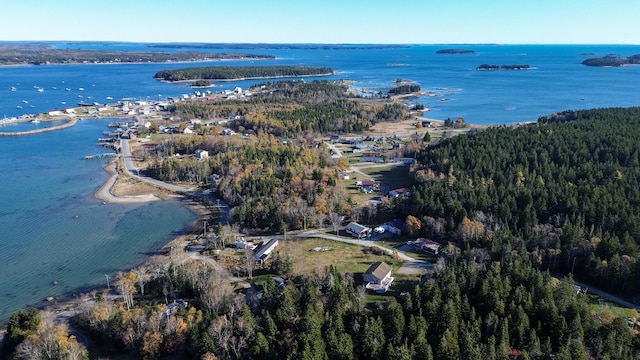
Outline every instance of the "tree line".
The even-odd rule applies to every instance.
[[[190,301],[172,309],[165,304],[137,304],[131,307],[99,298],[89,303],[74,320],[74,325],[92,336],[108,352],[105,356],[129,353],[148,360],[164,354],[180,358],[224,359],[396,359],[639,359],[640,337],[631,333],[625,319],[604,308],[594,310],[584,295],[577,291],[571,278],[559,280],[534,268],[530,262],[515,253],[499,262],[478,262],[468,253],[449,262],[428,281],[416,284],[398,296],[370,303],[357,274],[341,274],[331,267],[319,272],[293,277],[280,286],[273,281],[265,281],[261,297],[246,302],[242,294],[236,294],[220,272],[199,262],[174,261],[167,271],[145,284],[147,295],[186,298]],[[11,339],[18,337],[33,338],[36,331],[27,321],[10,328],[7,336]],[[142,300],[137,283],[132,282],[136,299]]]

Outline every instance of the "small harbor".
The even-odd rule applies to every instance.
[[[120,139],[132,139],[136,138],[137,132],[137,124],[132,121],[120,121],[118,122],[112,122],[108,124],[108,127],[113,130],[103,131],[103,137],[98,138],[98,145],[101,146],[114,149],[116,152],[108,152],[90,155],[85,155],[84,160],[109,159],[118,157],[120,153]]]

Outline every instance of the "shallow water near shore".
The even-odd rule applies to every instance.
[[[137,265],[146,259],[149,253],[159,249],[195,221],[196,215],[178,200],[160,201],[143,204],[104,204],[91,196],[109,176],[103,169],[107,160],[83,160],[83,156],[105,151],[96,145],[96,141],[112,119],[82,120],[69,129],[33,135],[2,138],[0,142],[0,165],[3,170],[0,180],[0,261],[3,267],[0,283],[0,323],[5,322],[13,311],[26,306],[42,306],[45,298],[50,296],[58,298],[71,295],[92,287],[107,285],[105,275],[113,276],[116,272]]]

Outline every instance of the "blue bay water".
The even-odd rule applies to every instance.
[[[136,265],[173,238],[175,233],[193,224],[196,216],[178,201],[163,201],[140,205],[103,204],[91,196],[108,177],[103,168],[107,161],[86,161],[82,159],[84,155],[99,153],[105,150],[97,146],[96,140],[106,128],[110,119],[82,120],[71,128],[28,136],[0,137],[0,165],[3,171],[0,180],[0,261],[3,267],[0,283],[0,322],[5,321],[12,312],[26,305],[39,306],[46,297],[63,297],[106,283],[105,274],[113,276],[116,272]],[[19,130],[33,124],[22,124],[0,127],[1,131]]]
[[[581,109],[614,106],[636,106],[640,104],[640,66],[613,68],[588,67],[581,64],[584,59],[612,54],[627,56],[640,53],[640,46],[634,45],[413,45],[402,48],[341,50],[304,49],[221,49],[215,51],[230,52],[245,52],[275,55],[277,60],[236,60],[199,63],[145,64],[97,64],[0,67],[0,114],[8,117],[74,106],[79,102],[108,102],[107,97],[122,98],[155,99],[181,95],[192,92],[185,83],[169,84],[154,80],[153,75],[160,70],[194,66],[238,65],[294,65],[327,66],[333,68],[338,74],[321,79],[343,79],[355,81],[354,86],[387,92],[398,78],[412,81],[439,96],[415,99],[433,110],[426,116],[438,119],[463,117],[469,123],[496,125],[536,120],[539,116],[570,109]],[[476,67],[484,63],[497,65],[528,64],[534,69],[523,71],[476,71]],[[144,44],[88,43],[78,47],[93,49],[145,49]],[[211,90],[216,91],[254,85],[256,80],[217,83]],[[476,54],[435,54],[442,48],[461,48],[474,50]],[[154,50],[178,51],[174,47],[166,49],[155,47]],[[38,93],[34,87],[40,87],[45,90]]]
[[[321,79],[353,81],[354,87],[386,92],[394,86],[397,79],[413,81],[434,95],[414,99],[432,110],[424,116],[439,119],[463,117],[469,123],[498,125],[537,120],[539,116],[570,109],[640,105],[640,66],[613,68],[594,68],[580,65],[585,58],[613,54],[627,56],[640,53],[640,45],[415,45],[400,48],[336,50],[314,49],[223,49],[214,51],[257,53],[275,55],[277,60],[241,60],[200,63],[144,64],[91,64],[0,67],[0,118],[39,113],[76,106],[78,102],[111,102],[110,98],[163,99],[193,92],[184,83],[170,84],[157,81],[152,77],[159,70],[196,66],[239,65],[302,65],[331,67],[338,73]],[[102,169],[106,163],[80,160],[83,156],[102,152],[95,144],[110,120],[83,120],[72,128],[38,135],[15,137],[0,137],[0,166],[3,170],[0,179],[0,263],[5,264],[0,281],[0,321],[5,320],[13,310],[28,304],[37,304],[45,297],[77,292],[83,288],[105,283],[104,275],[133,266],[143,260],[145,254],[170,240],[174,232],[188,226],[196,217],[178,202],[166,201],[143,205],[104,205],[91,197],[108,176]],[[476,71],[476,67],[484,63],[496,65],[527,64],[534,68],[524,71]],[[80,47],[91,49],[145,49],[144,44],[88,43]],[[218,83],[211,91],[251,87],[257,80]],[[0,127],[0,131],[20,131],[49,125],[27,123]],[[437,49],[460,48],[475,50],[476,54],[436,54]],[[157,48],[153,50],[179,51],[174,48]]]

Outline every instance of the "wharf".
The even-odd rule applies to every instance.
[[[118,154],[116,153],[100,153],[102,154],[88,155],[83,158],[86,160],[100,159],[109,158],[113,158],[118,156]]]

